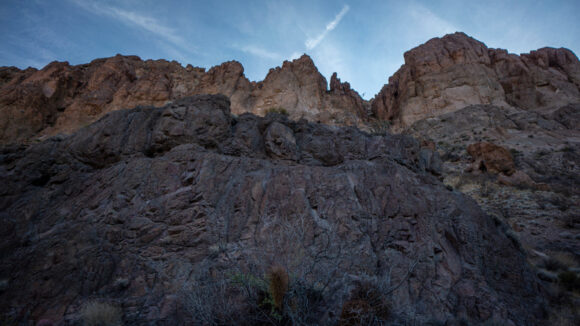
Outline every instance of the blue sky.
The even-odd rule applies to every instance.
[[[96,0],[0,0],[0,66],[41,67],[54,60],[67,61],[73,64],[87,63],[96,58],[112,56],[118,53],[139,55],[142,59],[168,59],[207,68],[229,60],[242,62],[249,80],[262,80],[270,69],[305,53],[309,54],[327,80],[334,71],[367,99],[373,97],[402,64],[404,52],[432,38],[457,31],[462,31],[494,48],[503,48],[514,53],[528,52],[544,46],[566,47],[578,54],[580,50],[580,1],[494,1],[443,0],[439,1],[332,1],[298,0],[246,1]]]

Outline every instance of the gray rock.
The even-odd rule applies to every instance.
[[[271,123],[266,131],[265,140],[265,148],[267,153],[271,158],[280,159],[285,159],[295,161],[299,160],[298,150],[293,132],[290,128],[276,121]]]
[[[234,120],[229,114],[226,98],[220,96],[201,96],[187,99],[162,108],[141,108],[113,112],[94,124],[61,141],[51,140],[25,148],[4,149],[0,169],[3,188],[0,198],[0,277],[13,280],[0,299],[0,314],[19,318],[14,312],[28,312],[37,319],[50,309],[60,320],[72,320],[86,297],[115,298],[124,309],[124,321],[129,324],[153,323],[186,324],[199,317],[199,309],[220,309],[221,316],[236,318],[252,315],[238,309],[240,296],[220,295],[217,281],[249,274],[255,279],[263,277],[273,264],[287,268],[291,286],[303,285],[320,295],[309,317],[312,324],[337,323],[343,305],[352,298],[354,288],[368,281],[392,305],[391,322],[440,320],[452,321],[460,314],[475,324],[493,316],[518,325],[541,325],[542,290],[521,249],[469,197],[450,191],[428,171],[437,171],[435,157],[409,136],[396,135],[372,136],[354,129],[330,128],[322,125],[244,115]],[[119,286],[118,279],[128,279],[126,286]]]

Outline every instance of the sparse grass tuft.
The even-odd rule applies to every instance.
[[[521,156],[522,154],[522,152],[516,149],[512,148],[509,150],[513,157],[515,158],[517,156]]]
[[[266,115],[271,114],[279,114],[287,116],[289,115],[288,111],[284,108],[280,107],[273,107],[266,110]]]
[[[371,133],[374,135],[387,135],[392,125],[392,121],[388,120],[376,120],[371,123]]]

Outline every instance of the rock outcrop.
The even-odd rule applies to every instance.
[[[435,38],[405,53],[405,63],[389,80],[372,102],[372,112],[381,120],[393,120],[396,126],[400,128],[408,127],[418,120],[458,110],[472,104],[490,104],[501,107],[512,106],[528,110],[539,111],[546,113],[570,103],[580,103],[580,63],[575,55],[567,49],[544,48],[519,56],[500,49],[489,49],[482,43],[462,33],[455,33],[439,38]]]
[[[331,78],[329,88],[326,80],[318,71],[311,58],[306,55],[271,70],[262,82],[251,82],[245,77],[242,65],[233,60],[207,70],[189,65],[185,68],[176,62],[143,60],[133,56],[119,56],[95,60],[87,65],[71,66],[67,63],[53,62],[41,70],[4,67],[0,72],[0,143],[23,143],[61,133],[68,134],[96,120],[107,112],[139,105],[163,105],[182,97],[198,94],[223,94],[231,98],[233,114],[241,114],[247,112],[262,115],[271,110],[283,108],[293,120],[302,119],[334,125],[352,125],[369,131],[375,119],[393,121],[394,131],[400,131],[421,119],[455,111],[472,104],[490,104],[501,107],[514,107],[546,113],[569,104],[580,103],[580,63],[575,55],[567,49],[544,48],[519,56],[500,49],[489,49],[482,43],[462,33],[457,33],[434,39],[405,53],[405,64],[391,77],[389,81],[370,103],[364,100],[335,74]]]
[[[515,167],[512,155],[508,150],[500,146],[487,142],[481,142],[475,143],[469,145],[466,150],[473,159],[472,168],[475,171],[488,172],[496,174],[501,173],[505,175],[512,175],[515,171]]]
[[[305,55],[291,62],[286,61],[282,66],[271,70],[263,82],[251,82],[245,77],[242,65],[233,60],[207,70],[189,65],[185,68],[175,61],[155,60],[142,61],[138,56],[118,56],[95,60],[89,64],[72,66],[65,62],[53,62],[41,70],[32,69],[20,70],[13,67],[4,67],[0,72],[0,144],[24,143],[58,134],[69,134],[94,121],[110,111],[142,105],[161,106],[183,97],[198,94],[224,94],[232,100],[232,112],[236,114],[247,112],[263,115],[270,109],[282,108],[287,111],[292,119],[304,118],[329,124],[346,125],[361,125],[368,117],[368,104],[346,84],[335,83],[339,88],[328,91],[326,79],[319,73],[310,57]]]
[[[475,199],[487,213],[507,222],[528,252],[529,258],[541,272],[547,268],[546,275],[568,269],[573,270],[580,267],[580,169],[580,131],[576,120],[580,111],[580,105],[568,105],[549,113],[541,114],[517,108],[503,108],[487,105],[473,105],[457,111],[421,120],[412,125],[406,132],[426,143],[434,142],[443,161],[442,174],[445,183]],[[568,257],[557,267],[549,265],[559,257]]]
[[[205,324],[204,315],[216,321],[254,324],[274,312],[285,318],[305,317],[310,325],[338,321],[342,308],[365,304],[371,310],[381,306],[363,300],[387,301],[390,308],[373,317],[395,324],[416,323],[460,324],[493,321],[507,325],[540,325],[543,317],[543,293],[517,241],[505,234],[506,226],[485,214],[469,197],[448,189],[430,172],[438,169],[422,157],[434,157],[413,138],[402,135],[370,135],[353,128],[340,128],[292,120],[274,113],[263,118],[248,114],[232,117],[227,97],[206,95],[182,99],[160,108],[146,107],[111,112],[95,123],[67,137],[57,137],[26,147],[5,147],[0,156],[0,278],[4,285],[0,298],[0,314],[18,321],[50,320],[56,324],[75,324],[84,303],[90,300],[106,301],[122,308],[125,323],[172,325],[194,322]],[[247,301],[273,265],[289,271],[288,292],[271,297],[286,297],[289,305],[270,312],[266,301]],[[367,285],[374,289],[372,298],[360,294]],[[305,315],[296,314],[307,301]]]

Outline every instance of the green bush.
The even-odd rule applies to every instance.
[[[288,111],[284,108],[280,107],[273,107],[266,110],[266,115],[271,114],[279,114],[287,116],[289,115]]]
[[[371,133],[374,135],[387,135],[392,125],[392,121],[388,120],[376,120],[372,122],[371,123]]]

